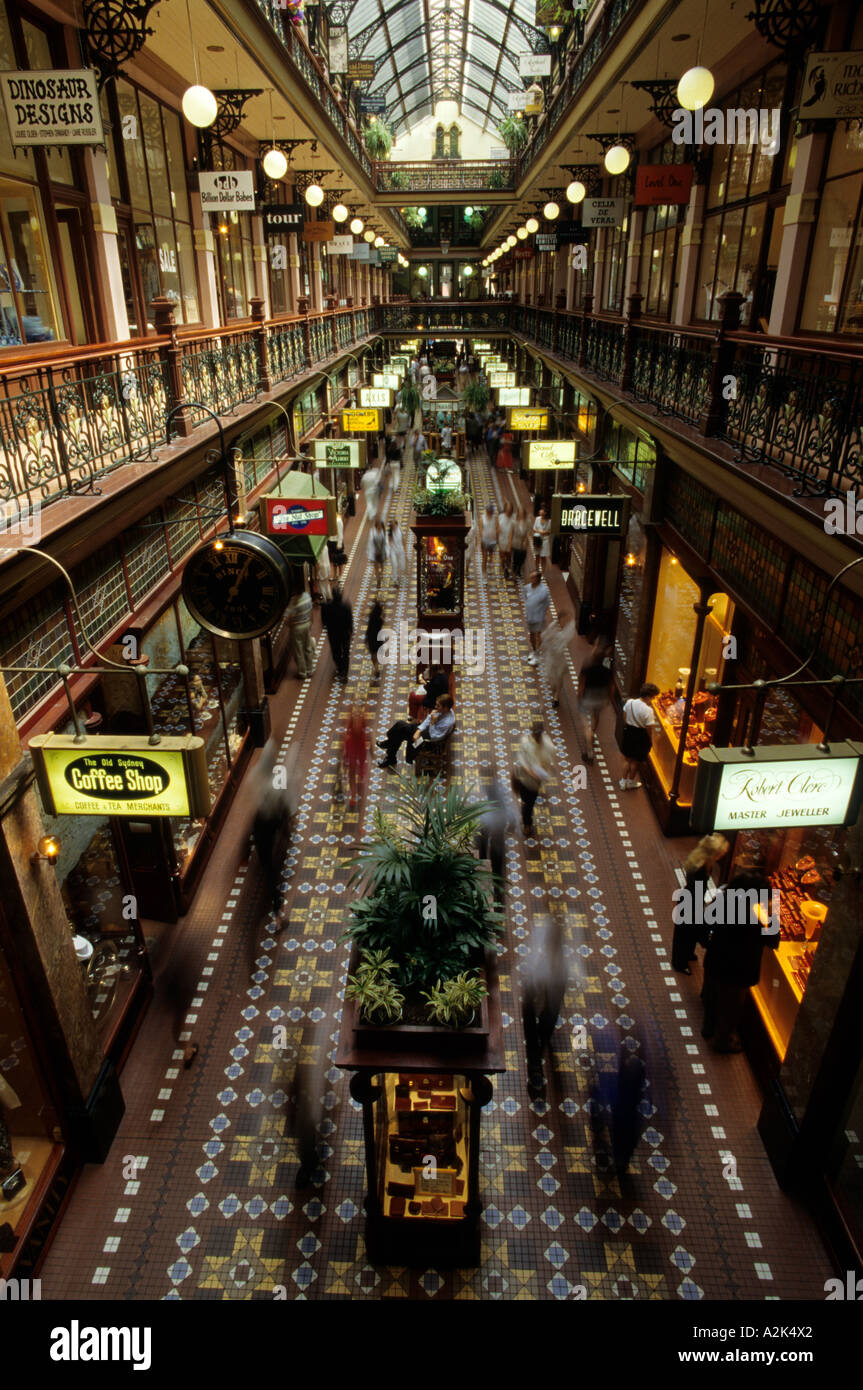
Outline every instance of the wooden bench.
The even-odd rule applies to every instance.
[[[415,774],[417,778],[424,775],[448,777],[450,766],[450,752],[456,725],[441,739],[433,741],[425,741],[419,746],[414,759]]]

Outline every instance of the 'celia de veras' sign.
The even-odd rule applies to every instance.
[[[791,748],[787,745],[757,747],[751,755],[743,750],[709,747],[700,751],[691,816],[692,827],[699,831],[778,828],[817,825],[850,825],[856,821],[863,798],[863,744],[849,742],[833,744],[827,752],[810,743]]]
[[[13,146],[40,146],[101,144],[104,140],[96,72],[90,69],[74,70],[35,70],[0,73],[4,103]]]
[[[625,202],[624,198],[585,198],[582,204],[581,219],[583,227],[615,227],[622,224]]]
[[[253,212],[255,207],[254,177],[251,171],[239,171],[211,172],[203,171],[199,173],[199,189],[202,211],[208,212],[242,211]]]
[[[151,745],[147,736],[88,736],[84,743],[76,743],[72,735],[49,734],[34,737],[29,744],[45,810],[52,815],[64,814],[133,817],[203,817],[209,813],[210,801],[204,740],[197,736],[163,737],[158,745]]]
[[[620,536],[625,528],[627,498],[617,496],[580,494],[570,495],[555,494],[552,498],[551,523],[553,532],[568,534],[574,533],[604,536]]]

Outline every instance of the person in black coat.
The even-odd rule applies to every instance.
[[[720,889],[711,911],[717,922],[712,925],[704,959],[704,982],[702,993],[704,1012],[702,1036],[709,1040],[714,1050],[721,1053],[735,1053],[743,1050],[739,1029],[748,992],[760,979],[763,952],[765,948],[776,950],[780,939],[779,923],[767,913],[759,916],[757,905],[771,902],[769,882],[762,866],[747,866],[734,876],[726,887]]]
[[[351,640],[353,633],[353,617],[351,605],[343,598],[341,588],[335,584],[332,591],[332,599],[321,606],[321,617],[323,626],[328,636],[336,669],[337,678],[342,684],[346,683],[348,676]]]
[[[704,837],[690,854],[683,865],[685,877],[685,894],[675,907],[671,960],[672,968],[679,973],[691,975],[690,962],[696,960],[695,949],[696,944],[705,945],[709,931],[698,917],[703,898],[696,885],[701,882],[706,892],[715,866],[728,850],[729,845],[724,836],[715,833]]]
[[[379,648],[381,644],[380,632],[384,624],[384,618],[383,607],[380,601],[376,600],[372,606],[367,623],[365,635],[366,645],[371,657],[373,666],[373,680],[377,680],[380,674],[379,655]]]
[[[429,678],[425,684],[425,693],[422,700],[422,704],[425,709],[432,710],[436,707],[438,696],[449,693],[449,676],[443,668],[438,666],[432,666]]]

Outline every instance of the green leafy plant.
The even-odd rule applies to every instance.
[[[476,230],[482,227],[485,217],[486,209],[482,207],[475,207],[471,209],[470,215],[465,215],[465,221],[471,229]]]
[[[487,991],[484,982],[479,976],[462,972],[442,983],[439,979],[433,988],[422,996],[427,1002],[428,1017],[435,1022],[456,1027],[465,1025],[480,1006]]]
[[[404,995],[389,978],[371,972],[361,975],[358,971],[348,982],[346,989],[346,998],[356,1002],[362,1020],[369,1023],[386,1023],[395,1022],[401,1017],[404,1005]]]
[[[514,115],[509,115],[500,122],[498,129],[499,134],[507,149],[512,153],[516,152],[526,144],[528,137],[527,126],[523,119]]]
[[[388,952],[384,950],[365,952],[354,974],[355,978],[372,978],[378,981],[385,981],[396,969],[396,963]]]
[[[417,515],[442,517],[464,513],[467,509],[469,504],[467,497],[462,492],[441,492],[420,488],[415,491],[413,499],[414,508]]]
[[[494,191],[502,191],[507,185],[507,176],[503,169],[495,169],[488,175],[487,182],[488,189]]]
[[[375,811],[372,841],[354,861],[353,884],[365,883],[366,894],[353,904],[346,938],[354,941],[364,955],[383,950],[396,962],[397,983],[402,989],[426,985],[467,971],[478,954],[497,940],[502,920],[493,902],[491,873],[473,856],[472,847],[478,818],[488,806],[470,802],[458,787],[443,788],[437,781],[426,787],[412,778],[400,779],[394,819]]]
[[[481,413],[487,408],[490,397],[489,389],[487,385],[478,381],[470,381],[465,387],[463,393],[463,401],[466,408]]]
[[[422,229],[426,223],[428,214],[426,209],[422,207],[406,207],[400,210],[409,229],[414,230]]]
[[[397,397],[397,402],[401,409],[408,413],[412,423],[421,403],[421,396],[417,385],[411,379],[406,379]]]
[[[364,136],[367,151],[372,158],[384,160],[389,158],[393,140],[393,134],[387,123],[380,118],[376,118],[365,127]]]
[[[389,179],[390,187],[396,191],[400,191],[407,190],[410,186],[410,181],[407,172],[403,170],[394,169],[390,171]]]

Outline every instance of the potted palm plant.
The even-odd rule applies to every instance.
[[[419,390],[413,379],[407,378],[397,396],[397,402],[400,408],[408,414],[412,425],[417,411],[421,405],[421,398]]]
[[[345,938],[353,943],[343,1022],[353,1029],[356,1046],[446,1049],[457,1036],[459,1046],[485,1046],[489,1030],[487,980],[495,975],[492,953],[501,929],[501,916],[494,902],[491,872],[474,857],[472,848],[478,817],[486,807],[469,801],[459,788],[421,785],[412,778],[402,779],[393,818],[376,811],[372,840],[355,859],[352,883],[365,885],[365,894],[353,904]],[[380,1031],[388,1009],[394,1019],[397,1006],[402,1018]]]
[[[487,385],[477,380],[468,382],[463,391],[463,401],[466,409],[481,413],[487,408],[489,401],[489,390]]]

